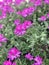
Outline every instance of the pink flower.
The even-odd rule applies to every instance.
[[[0,10],[1,12],[0,19],[6,18],[6,14],[1,8]]]
[[[12,62],[9,60],[8,62],[7,60],[3,62],[3,65],[12,65]]]
[[[25,59],[26,58],[31,61],[32,59],[33,61],[33,56],[29,53],[25,55]]]
[[[3,62],[3,65],[16,65],[16,63],[14,61],[13,63],[9,60],[7,60]]]
[[[0,7],[0,11],[1,15],[0,13],[0,19],[2,19],[6,18],[7,13],[15,12],[14,11],[14,9],[9,5],[4,5],[4,3],[0,2],[1,6]]]
[[[31,6],[27,8],[25,8],[21,11],[17,11],[19,12],[15,13],[24,17],[28,17],[27,16],[32,14],[35,10],[36,8]]]
[[[33,59],[40,65],[42,64],[42,58],[39,56],[37,56]]]
[[[14,23],[16,26],[20,24],[20,19],[16,19],[14,22]]]
[[[6,18],[6,13],[3,9],[4,7],[4,3],[2,2],[0,2],[0,19]]]
[[[25,31],[24,28],[22,24],[19,25],[18,24],[14,31],[14,34],[18,35],[16,36],[21,36],[25,34],[26,33],[26,29]]]
[[[15,47],[11,48],[8,52],[8,56],[7,57],[12,60],[16,59],[16,58],[20,57],[21,52],[16,48]]]
[[[30,0],[30,2],[34,4],[35,0]]]
[[[29,7],[28,8],[28,15],[31,15],[36,9],[37,8],[31,6]]]
[[[42,65],[35,62],[35,63],[31,65]]]
[[[4,5],[4,3],[2,2],[0,2],[0,19],[6,18],[6,14],[3,9]]]
[[[0,2],[0,7],[1,9],[4,5],[4,3],[2,2]]]
[[[7,6],[8,3],[8,5],[12,3],[12,0],[4,0],[4,2]]]
[[[49,0],[44,0],[44,3],[49,4]]]
[[[42,0],[30,0],[31,4],[32,2],[34,6],[38,6],[42,5]]]
[[[25,28],[26,29],[30,28],[32,25],[31,21],[27,20],[25,20],[23,24]]]
[[[9,13],[14,12],[14,10],[11,6],[7,5],[6,4],[3,8],[3,11],[7,13],[8,12]]]
[[[14,61],[12,65],[16,65],[16,63]]]
[[[28,8],[26,8],[21,11],[21,15],[24,17],[27,17],[28,15]]]
[[[46,20],[46,16],[41,16],[40,19],[40,21],[45,21]]]
[[[15,23],[17,25],[14,31],[14,34],[16,34],[17,36],[21,36],[24,35],[26,33],[26,30],[32,26],[32,24],[31,21],[27,20],[24,21],[24,23],[21,24],[19,24],[20,21],[17,23],[17,21],[15,21]],[[19,25],[18,24],[19,24]]]
[[[3,24],[0,24],[0,29],[4,28],[3,27]]]
[[[32,14],[35,10],[35,8],[33,7],[27,7],[29,8],[24,8],[26,9],[22,10],[21,14],[22,13],[21,15],[24,17],[28,17],[27,16]]]
[[[36,6],[38,6],[42,5],[42,0],[36,0],[34,4]]]
[[[7,38],[5,38],[3,34],[0,34],[0,42],[7,42]]]
[[[25,1],[23,0],[15,0],[15,2],[18,6],[19,5],[23,2]]]

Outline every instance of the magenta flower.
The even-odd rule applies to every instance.
[[[6,18],[6,14],[1,8],[0,10],[1,14],[0,15],[0,19]]]
[[[25,34],[26,33],[26,29],[25,31],[24,28],[22,24],[19,25],[18,24],[14,31],[14,34],[18,35],[16,36],[21,36]]]
[[[13,60],[20,57],[21,52],[16,48],[14,47],[15,48],[11,48],[8,52],[8,56],[7,57],[12,60]]]
[[[14,10],[11,6],[7,5],[6,4],[3,8],[3,11],[7,13],[8,12],[9,13],[14,12]]]
[[[2,2],[0,2],[0,7],[1,9],[4,5],[4,3]]]
[[[27,29],[31,27],[32,25],[31,21],[27,20],[25,20],[23,24],[24,28]]]
[[[14,61],[12,65],[16,65],[16,63]]]
[[[28,15],[28,8],[26,8],[22,10],[21,13],[22,16],[25,17]]]
[[[32,59],[33,61],[33,56],[29,53],[25,55],[25,59],[26,58],[31,61]]]
[[[44,3],[49,4],[49,0],[44,0]]]
[[[16,26],[20,24],[20,19],[16,19],[14,22],[14,23]]]
[[[25,34],[27,29],[31,27],[32,25],[31,21],[27,20],[23,21],[25,22],[21,24],[19,22],[21,21],[16,20],[18,21],[13,22],[17,25],[14,31],[14,34],[18,35],[16,36],[21,36]],[[17,22],[18,22],[18,23],[17,24]],[[19,24],[19,25],[18,26],[18,24]]]
[[[47,19],[46,16],[41,16],[40,19],[40,21],[45,21]]]
[[[7,6],[8,3],[8,5],[12,3],[12,0],[4,0],[4,2]]]
[[[40,56],[36,56],[34,59],[39,65],[43,64],[41,63],[43,62],[41,57]]]
[[[3,27],[3,24],[0,24],[0,29],[4,28]]]
[[[35,63],[31,65],[42,65],[35,62]]]
[[[13,63],[9,60],[7,60],[3,62],[3,65],[16,65],[16,63],[14,61]]]
[[[15,12],[14,11],[14,9],[9,5],[4,5],[4,3],[0,2],[1,6],[0,7],[0,19],[2,19],[6,18],[7,13]]]
[[[42,0],[30,0],[31,4],[32,2],[34,6],[38,6],[42,5]]]
[[[23,0],[15,0],[15,2],[18,6],[19,5],[23,2],[25,1]]]
[[[29,8],[24,8],[26,9],[22,10],[21,14],[24,18],[25,17],[32,14],[35,10],[35,8],[33,7],[27,7]]]
[[[7,38],[5,38],[3,34],[0,34],[0,42],[7,42]]]
[[[35,2],[35,0],[30,0],[30,2],[34,4]]]
[[[25,8],[21,11],[17,11],[19,12],[15,13],[24,17],[28,17],[27,16],[32,14],[35,10],[35,7],[27,7],[29,8]]]
[[[2,2],[0,2],[0,19],[6,18],[6,13],[3,9],[4,7],[4,3]]]
[[[36,9],[37,8],[31,6],[29,7],[28,8],[28,15],[31,15]]]
[[[12,65],[12,62],[9,60],[8,62],[7,60],[3,62],[3,65]]]
[[[38,6],[42,5],[42,0],[36,0],[34,4],[36,6]]]

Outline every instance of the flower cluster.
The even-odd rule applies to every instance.
[[[8,57],[7,55],[8,60],[5,60],[3,63],[3,65],[16,65],[16,63],[11,61],[14,60],[17,58],[19,58],[21,53],[20,50],[19,50],[15,47],[14,47],[12,48],[8,51]],[[35,57],[29,53],[28,52],[25,56],[25,58],[31,61],[35,60],[33,61],[35,61],[34,64],[31,65],[42,65],[43,60],[42,59],[40,56],[37,56]]]
[[[32,14],[36,9],[37,8],[31,6],[27,8],[25,8],[21,11],[16,12],[16,14],[20,15],[24,17],[28,17],[27,16]]]
[[[39,20],[40,21],[46,21],[49,17],[49,13],[47,13],[47,14],[40,17]]]
[[[41,57],[40,56],[36,56],[34,59],[34,61],[35,61],[33,65],[42,65],[42,61],[43,61]]]
[[[31,4],[32,2],[35,7],[37,6],[41,6],[42,4],[42,0],[30,0]]]
[[[37,7],[37,6],[41,6],[44,1],[44,5],[45,3],[48,4],[49,4],[49,0],[43,0],[45,1],[41,0],[31,0],[28,2],[33,3],[33,7],[30,3],[29,7],[27,4],[27,7],[21,10],[20,11],[18,7],[18,11],[15,12],[14,7],[12,7],[13,5],[12,6],[13,2],[15,7],[15,4],[17,6],[18,4],[18,6],[23,2],[25,2],[25,0],[13,0],[15,1],[11,0],[2,0],[4,1],[0,2],[0,11],[1,15],[0,13],[0,19],[3,19],[7,17],[7,14],[14,13],[17,15],[18,15],[22,16],[24,19],[23,23],[21,23],[20,19],[16,19],[14,22],[15,25],[14,34],[18,36],[23,36],[26,32],[32,25],[33,24],[30,19],[29,21],[27,18],[27,16],[31,16],[35,11]],[[21,52],[18,48],[14,47],[12,48],[8,51],[7,58],[9,60],[5,60],[3,63],[3,65],[16,65],[16,63],[12,60],[14,60],[20,57],[21,53]],[[43,59],[39,56],[34,57],[34,56],[29,53],[25,55],[25,58],[31,61],[33,61],[35,62],[31,65],[42,65]],[[6,43],[7,42],[7,38],[2,34],[0,34],[0,48],[2,45],[2,43]],[[45,20],[49,19],[49,13],[47,13],[47,14],[40,17],[39,20],[40,21],[47,21]],[[0,23],[0,31],[3,27],[3,24]],[[48,28],[49,30],[49,25]],[[30,7],[30,5],[31,5],[31,6]],[[18,17],[19,17],[20,16],[18,16]],[[25,19],[26,19],[26,20],[25,21]]]
[[[40,21],[45,21],[46,20],[46,16],[41,16],[40,19]]]
[[[13,60],[20,57],[21,52],[16,48],[14,47],[15,48],[11,48],[8,52],[8,56],[7,57],[11,60]]]
[[[11,61],[16,60],[14,59],[19,58],[21,53],[20,50],[19,50],[15,47],[11,48],[8,52],[8,55],[7,56],[8,60],[4,61],[3,64],[4,65],[16,65],[16,63]]]
[[[21,24],[20,22],[21,21],[17,19],[16,21],[15,19],[14,25],[15,23],[16,27],[14,31],[14,34],[18,35],[16,36],[21,36],[25,34],[27,29],[31,27],[32,24],[31,21],[27,20],[23,21],[25,22]]]
[[[0,13],[1,11],[0,19],[6,18],[7,14],[7,11],[9,13],[14,12],[14,9],[9,5],[13,5],[11,4],[14,3],[15,6],[15,4],[19,4],[24,0],[16,0],[13,2],[13,0],[4,0],[0,2]]]
[[[6,18],[7,13],[14,12],[14,9],[9,5],[7,4],[11,2],[11,0],[5,0],[5,2],[0,2],[1,6],[0,5],[0,10],[1,14],[0,15],[0,19]],[[6,4],[6,5],[5,6],[5,4]]]
[[[34,62],[35,63],[31,65],[42,65],[43,60],[42,59],[40,56],[36,56],[36,57],[33,56],[29,53],[25,55],[25,59],[26,58],[31,61],[32,60],[36,61]]]

